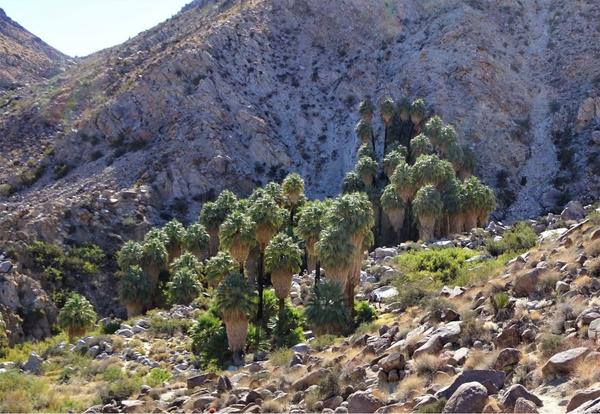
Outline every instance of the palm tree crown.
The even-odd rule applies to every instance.
[[[71,340],[74,336],[83,334],[88,329],[95,324],[97,316],[93,306],[86,298],[76,293],[72,293],[66,301],[58,316],[58,324],[61,328],[66,330]]]
[[[304,193],[304,182],[302,178],[299,174],[295,173],[289,173],[283,181],[281,186],[283,194],[286,199],[288,205],[291,209],[296,206],[300,200],[301,197]]]
[[[117,263],[119,267],[122,271],[127,271],[131,266],[140,264],[142,260],[144,250],[141,244],[137,242],[129,240],[121,248],[117,254]]]
[[[221,251],[206,261],[204,267],[204,274],[209,284],[214,287],[220,283],[226,275],[237,270],[238,266],[235,261],[228,253]]]

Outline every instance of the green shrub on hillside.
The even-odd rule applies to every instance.
[[[226,332],[221,320],[210,312],[205,312],[199,316],[190,329],[189,334],[192,340],[192,350],[197,357],[200,365],[205,369],[209,367],[216,368],[220,367],[232,356],[228,348],[228,344]]]
[[[498,241],[491,239],[486,240],[485,246],[491,255],[498,256],[505,253],[519,253],[527,250],[535,246],[537,242],[537,235],[533,229],[528,225],[526,223],[520,222],[504,233],[502,239]]]
[[[467,265],[466,260],[476,255],[476,251],[460,248],[445,248],[439,249],[412,251],[408,252],[397,257],[396,261],[396,265],[402,276],[402,278],[410,282],[416,282],[420,283],[424,286],[428,286],[436,287],[442,284],[447,284],[453,282],[467,270]]]
[[[356,327],[364,323],[368,323],[372,321],[377,318],[377,310],[366,301],[356,301],[354,305],[354,322]]]

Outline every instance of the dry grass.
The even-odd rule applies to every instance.
[[[422,394],[423,389],[426,385],[426,381],[425,379],[413,374],[403,379],[399,384],[396,391],[396,397],[403,401],[410,399]]]
[[[600,255],[600,239],[593,241],[588,244],[585,249],[586,254],[590,257],[599,257]]]
[[[261,409],[263,413],[279,413],[286,412],[287,410],[287,405],[285,405],[282,401],[278,400],[267,400],[261,405]]]
[[[414,365],[415,371],[418,376],[427,378],[430,381],[438,371],[439,371],[446,365],[442,359],[437,355],[427,354],[423,354],[414,359]]]
[[[589,276],[585,275],[586,276],[581,276],[577,278],[573,281],[573,285],[577,288],[580,289],[585,288],[589,288],[591,287],[593,283],[593,279]]]
[[[464,367],[466,369],[491,369],[493,366],[500,351],[493,351],[473,350],[465,362]]]
[[[584,388],[589,386],[599,381],[600,381],[600,367],[596,364],[584,361],[581,361],[577,366],[573,374],[573,382],[580,388]]]

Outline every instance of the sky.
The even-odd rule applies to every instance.
[[[0,0],[0,5],[9,17],[53,47],[70,56],[85,56],[99,50],[119,44],[167,19],[176,13],[191,0]]]

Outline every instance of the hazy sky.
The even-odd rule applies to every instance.
[[[172,16],[192,0],[0,0],[0,5],[9,17],[55,48],[71,56],[84,56],[94,52],[123,42],[141,32],[150,28]]]

